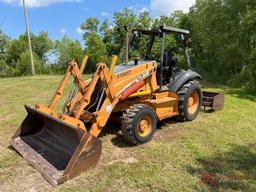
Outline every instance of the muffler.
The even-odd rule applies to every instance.
[[[25,106],[28,114],[11,140],[11,145],[33,166],[54,186],[58,185],[78,175],[82,172],[96,165],[101,155],[101,141],[87,132],[87,131],[69,124],[68,123],[32,107]]]

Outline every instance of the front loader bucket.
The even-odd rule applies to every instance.
[[[45,177],[51,184],[56,185],[60,184],[78,175],[82,172],[95,165],[99,160],[101,153],[101,141],[98,139],[90,135],[85,131],[80,128],[74,127],[63,121],[29,106],[25,106],[28,114],[22,123],[15,135],[12,137],[11,144],[21,155]]]

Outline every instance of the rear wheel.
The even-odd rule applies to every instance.
[[[194,81],[190,81],[183,85],[177,93],[179,98],[178,105],[179,113],[178,120],[183,121],[190,121],[194,120],[197,116],[200,110],[201,105],[202,101],[202,94],[200,84],[199,85],[198,81],[192,80]]]
[[[151,107],[143,104],[139,104],[132,106],[125,111],[122,116],[122,127],[121,127],[124,138],[130,143],[136,145],[142,144],[147,142],[152,139],[154,133],[156,129],[157,119],[155,113]]]

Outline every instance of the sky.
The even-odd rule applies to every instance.
[[[82,35],[79,26],[90,16],[96,17],[102,22],[105,18],[111,21],[113,13],[121,10],[126,7],[134,9],[138,13],[144,10],[148,10],[152,16],[157,17],[161,15],[169,15],[171,11],[178,10],[188,11],[190,6],[194,4],[196,0],[26,0],[30,30],[32,33],[37,34],[41,31],[47,31],[51,39],[61,39],[65,34],[73,39],[82,40]],[[25,32],[25,25],[24,14],[22,4],[22,0],[0,0],[0,27],[4,32],[4,33],[13,38],[17,38],[21,34]]]

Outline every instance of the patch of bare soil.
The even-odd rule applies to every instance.
[[[100,158],[99,162],[98,167],[107,166],[113,164],[117,162],[130,163],[134,163],[139,160],[135,159],[136,154],[134,152],[134,150],[135,152],[137,147],[129,144],[123,138],[120,130],[117,130],[117,132],[113,133],[106,134],[103,139],[102,152],[101,158]],[[111,129],[109,126],[107,129]]]
[[[1,174],[4,174],[0,181],[0,187],[1,191],[9,192],[16,191],[22,191],[20,192],[27,191],[50,191],[54,188],[33,168],[33,167],[27,164],[24,160],[19,166],[15,166],[10,168],[6,168],[0,171]]]
[[[14,114],[10,114],[8,115],[0,115],[0,121],[8,121],[16,116]],[[1,106],[1,102],[0,104]]]
[[[177,122],[171,119],[168,119],[158,123],[158,128],[154,135],[154,140],[157,141],[168,141],[168,140],[176,138],[181,135],[188,131],[190,131],[189,130],[180,126],[180,123]]]
[[[0,99],[0,105],[2,105],[8,103],[8,101],[3,99]]]

